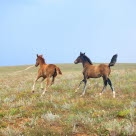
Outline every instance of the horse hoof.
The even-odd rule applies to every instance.
[[[46,91],[47,93],[47,90],[46,90],[42,93],[42,97],[45,93]]]
[[[34,90],[32,90],[32,93],[34,93]]]
[[[46,93],[42,93],[42,97],[44,94]]]
[[[115,95],[113,95],[113,98],[115,98]]]
[[[42,98],[45,93],[42,93],[41,96]]]

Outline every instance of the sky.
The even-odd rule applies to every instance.
[[[118,55],[118,63],[136,63],[136,0],[0,0],[0,66],[27,65],[35,64],[36,54],[41,54],[45,57],[46,63],[73,63],[75,59],[79,56],[80,52],[85,52],[88,57],[94,62],[99,63],[109,63],[113,55],[117,53]]]

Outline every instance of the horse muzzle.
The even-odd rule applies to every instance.
[[[78,62],[76,61],[73,62],[76,64],[78,64]]]

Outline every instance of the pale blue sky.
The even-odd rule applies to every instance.
[[[136,63],[136,0],[0,0],[0,66],[35,64],[36,54],[43,54],[47,63],[72,63],[78,56],[80,51],[85,52],[88,57],[94,62],[101,62],[105,63],[110,62],[111,57],[116,53],[118,53],[118,62],[125,63]]]

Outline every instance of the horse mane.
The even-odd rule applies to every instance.
[[[45,60],[42,55],[37,56],[41,59],[42,63],[45,63]]]
[[[85,55],[83,56],[84,60],[85,61],[89,62],[92,66],[93,65],[92,61]]]

